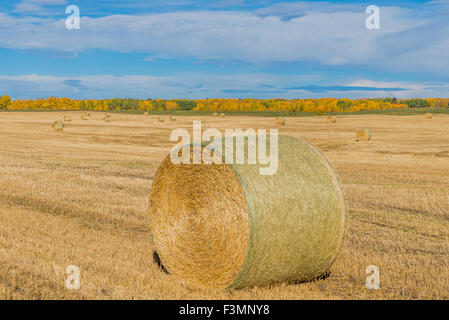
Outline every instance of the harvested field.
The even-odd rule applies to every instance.
[[[339,115],[338,122],[330,126],[323,117],[287,118],[285,126],[277,127],[271,117],[231,116],[219,119],[208,116],[176,116],[176,121],[166,121],[162,127],[155,116],[114,114],[114,122],[103,123],[104,113],[92,112],[88,121],[81,120],[82,112],[0,112],[0,298],[27,299],[449,299],[449,115],[435,114],[430,122],[421,115],[403,116],[379,115]],[[248,128],[277,128],[280,134],[301,138],[321,150],[338,172],[345,194],[347,209],[347,228],[342,251],[332,268],[329,278],[301,284],[280,284],[269,287],[249,288],[238,290],[194,289],[186,284],[175,282],[153,262],[154,248],[149,236],[148,205],[151,184],[156,170],[173,145],[169,140],[171,131],[177,128],[192,130],[192,120],[202,120],[203,129]],[[81,290],[70,291],[65,288],[66,268],[71,265],[79,266],[81,271]],[[366,268],[369,264],[380,267],[380,290],[369,290],[365,288]],[[64,115],[70,115],[73,121],[67,124],[62,133],[54,134],[49,128],[54,121],[63,119]],[[373,139],[362,144],[355,141],[354,132],[367,127],[373,134]]]

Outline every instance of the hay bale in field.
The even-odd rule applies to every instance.
[[[81,118],[81,120],[88,120],[88,117],[86,115],[82,115]]]
[[[62,132],[65,126],[63,122],[61,121],[54,121],[52,124],[52,128],[54,132]]]
[[[143,115],[148,116],[149,114],[149,112],[144,112]]]
[[[220,117],[223,118],[225,117],[225,114],[224,113],[220,113]]]
[[[174,116],[170,116],[169,119],[171,121],[176,121],[176,118]]]
[[[72,120],[71,116],[64,116],[64,122],[71,122]]]
[[[218,117],[220,115],[216,112],[215,112],[211,115],[214,117]]]
[[[150,227],[158,255],[166,270],[174,277],[197,287],[228,288],[238,288],[269,285],[278,282],[307,281],[325,273],[335,260],[341,246],[344,232],[345,206],[342,189],[335,171],[321,153],[303,141],[291,137],[279,136],[278,171],[273,175],[260,175],[259,165],[239,164],[225,164],[222,156],[217,152],[213,155],[223,160],[223,164],[173,164],[169,156],[163,161],[154,178],[149,201]],[[199,152],[203,152],[207,147],[204,143]],[[245,160],[249,156],[245,147]],[[180,150],[173,150],[174,155]]]
[[[104,123],[105,122],[110,122],[111,120],[111,118],[106,116],[103,118]]]
[[[432,119],[433,117],[434,116],[430,113],[426,113],[425,116],[426,119]]]
[[[159,117],[157,117],[158,122],[160,123],[164,123],[165,121],[163,118]]]
[[[285,125],[286,121],[285,122],[285,118],[281,117],[277,117],[275,120],[275,122],[278,126],[282,126]]]
[[[334,116],[328,116],[327,118],[327,122],[330,123],[336,123],[337,121],[336,117]]]
[[[111,114],[110,113],[106,113],[105,116],[106,117],[110,118],[111,116]]]
[[[372,136],[371,131],[367,129],[362,129],[364,130],[359,130],[356,135],[357,137],[357,141],[367,141],[371,140]]]

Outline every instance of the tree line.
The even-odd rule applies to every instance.
[[[9,96],[4,95],[0,97],[0,110],[19,110],[54,111],[58,110],[121,111],[166,111],[185,110],[219,112],[248,112],[252,111],[297,112],[327,113],[336,112],[354,112],[368,110],[377,110],[434,107],[445,108],[449,107],[449,99],[413,99],[399,100],[395,98],[375,99],[337,99],[333,98],[311,99],[267,99],[263,100],[250,98],[246,99],[206,99],[196,100],[178,99],[174,100],[152,99],[141,100],[141,99],[118,98],[98,100],[91,99],[85,100],[79,100],[62,97],[54,97],[34,99],[21,99],[11,100]]]

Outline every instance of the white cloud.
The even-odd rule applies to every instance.
[[[303,16],[285,20],[276,6],[255,13],[230,11],[205,11],[177,12],[142,15],[114,15],[96,18],[82,17],[81,30],[66,30],[63,19],[16,17],[0,14],[0,38],[0,46],[15,49],[53,51],[77,52],[93,49],[102,49],[123,52],[147,52],[149,56],[168,55],[174,57],[233,59],[252,63],[272,61],[315,61],[325,65],[368,65],[388,69],[415,71],[424,70],[437,73],[449,73],[448,45],[449,29],[446,19],[436,20],[428,16],[417,19],[413,11],[392,7],[381,7],[381,30],[375,31],[365,29],[365,13],[349,5],[329,7],[325,10],[317,4],[311,5],[306,3]],[[282,11],[288,11],[288,4],[283,4]]]
[[[268,74],[209,75],[193,74],[178,76],[99,75],[75,77],[60,77],[31,74],[19,76],[0,76],[0,92],[6,92],[13,98],[22,98],[56,96],[63,96],[73,98],[109,98],[116,97],[153,98],[205,98],[209,97],[218,98],[232,97],[237,98],[244,97],[267,98],[279,97],[292,98],[347,97],[351,98],[368,97],[376,97],[395,96],[399,98],[420,97],[443,97],[449,89],[449,83],[437,84],[422,84],[407,82],[382,82],[363,79],[346,83],[345,86],[364,87],[372,87],[373,91],[366,90],[362,92],[355,90],[341,93],[328,91],[320,92],[312,92],[305,90],[285,89],[293,84],[300,85],[307,85],[311,82],[322,81],[322,77],[312,74],[297,76],[283,76]],[[379,90],[376,88],[403,88],[409,90],[401,91]]]
[[[20,13],[23,14],[30,14],[47,15],[51,12],[45,8],[47,7],[45,6],[50,6],[63,5],[68,3],[64,0],[24,0],[14,5],[14,12]]]

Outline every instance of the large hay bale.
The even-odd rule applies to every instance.
[[[88,120],[88,117],[86,115],[82,115],[81,118],[81,120]]]
[[[64,122],[71,122],[72,120],[71,116],[64,116]]]
[[[285,118],[281,117],[277,117],[275,120],[275,122],[278,126],[282,126],[285,125],[286,121],[285,122]]]
[[[426,113],[425,116],[426,119],[432,119],[433,117],[431,113]]]
[[[155,247],[166,270],[175,278],[197,287],[238,288],[267,285],[287,281],[307,281],[325,273],[335,260],[341,246],[344,232],[345,208],[343,193],[336,173],[323,155],[308,144],[295,138],[279,136],[278,172],[272,176],[259,174],[260,165],[238,164],[173,164],[168,155],[155,174],[149,200],[150,227]],[[214,156],[223,159],[217,151]],[[207,146],[203,144],[201,152]],[[245,149],[245,160],[248,153]]]
[[[176,118],[175,117],[171,115],[169,118],[170,121],[176,121]]]
[[[106,116],[103,118],[104,123],[105,122],[110,122],[111,120],[111,118]]]
[[[327,122],[330,123],[336,123],[337,121],[336,117],[334,116],[328,116],[327,118]]]
[[[214,117],[218,117],[220,115],[216,112],[215,112],[211,115]]]
[[[149,112],[144,112],[143,115],[148,116],[149,114]]]
[[[220,117],[223,118],[225,117],[225,114],[224,113],[220,113]]]
[[[111,116],[111,114],[110,113],[106,113],[105,116],[105,117],[110,118]]]
[[[165,121],[163,118],[159,117],[157,117],[158,122],[162,123],[166,122]]]
[[[367,141],[371,140],[372,136],[371,131],[367,129],[362,129],[364,130],[359,130],[356,135],[357,137],[357,141]]]
[[[52,128],[54,132],[62,132],[65,126],[63,122],[61,121],[54,121],[52,124]]]

